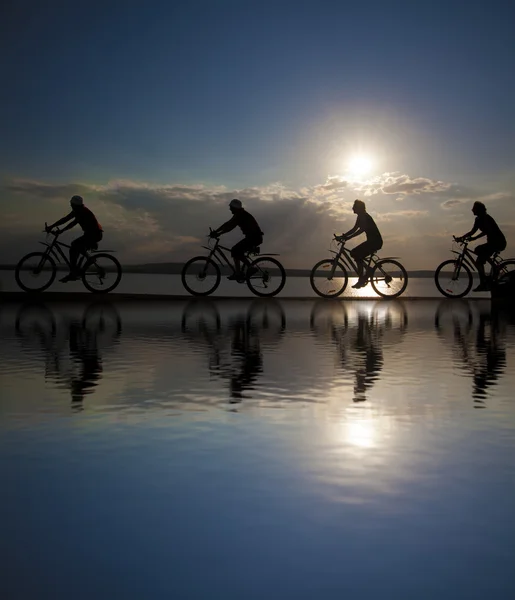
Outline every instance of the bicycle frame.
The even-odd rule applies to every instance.
[[[333,277],[338,262],[341,261],[346,269],[357,274],[358,271],[356,263],[353,259],[349,251],[345,246],[345,242],[340,242],[340,247],[338,251],[330,250],[336,256],[330,274],[329,278]],[[364,261],[367,271],[365,272],[369,272],[371,268],[371,263],[375,267],[377,267],[378,263],[383,260],[396,259],[399,257],[392,257],[380,258],[375,252],[364,259]],[[385,276],[387,275],[383,272]]]
[[[456,271],[458,275],[463,263],[473,272],[477,270],[476,264],[476,260],[472,251],[468,249],[469,240],[462,242],[463,247],[461,251],[451,250],[452,253],[457,255],[457,264]],[[487,258],[487,262],[490,264],[491,270],[491,275],[492,277],[505,260],[500,257],[499,253],[495,253],[492,258]]]
[[[234,274],[235,269],[231,261],[227,257],[223,250],[230,253],[231,249],[221,245],[219,239],[215,237],[216,241],[214,247],[206,246],[201,246],[210,252],[208,258],[212,260],[214,259],[222,266],[228,266]],[[249,251],[245,253],[242,261],[246,267],[250,265],[249,255],[262,256],[275,256],[279,254],[268,253],[264,254]]]
[[[62,242],[58,241],[58,235],[54,233],[51,234],[54,235],[54,240],[50,244],[47,242],[38,242],[48,248],[45,252],[45,255],[50,255],[56,260],[58,264],[62,264],[64,262],[70,268],[70,263],[69,259],[66,255],[62,248],[64,247],[69,249],[71,246]],[[77,264],[77,269],[80,269],[87,258],[89,258],[89,254],[87,253],[81,253],[78,259]]]

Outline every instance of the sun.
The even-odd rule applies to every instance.
[[[372,169],[373,163],[372,159],[365,155],[354,155],[348,160],[347,167],[347,172],[352,176],[358,178],[362,177],[370,173]]]

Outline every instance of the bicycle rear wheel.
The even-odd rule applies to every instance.
[[[261,257],[253,261],[247,268],[246,282],[249,289],[256,295],[262,297],[272,297],[276,295],[283,289],[286,279],[286,274],[284,268],[278,260],[270,257]]]
[[[395,260],[389,259],[385,259],[377,262],[370,279],[372,287],[376,293],[382,297],[389,298],[395,298],[399,296],[405,291],[408,284],[408,275],[405,269],[401,263]]]
[[[348,275],[342,263],[338,262],[335,267],[333,276],[330,277],[335,261],[334,259],[325,259],[318,262],[313,268],[310,274],[310,283],[313,290],[316,294],[324,298],[335,298],[341,295],[346,288],[348,281]]]
[[[82,271],[82,281],[85,287],[90,291],[94,293],[107,293],[115,289],[118,285],[122,276],[122,268],[118,260],[112,255],[105,253],[95,253],[87,259]]]
[[[219,286],[221,279],[221,273],[217,264],[212,260],[206,257],[198,257],[191,258],[184,266],[181,275],[182,284],[189,293],[195,296],[207,296],[214,292]]]
[[[34,252],[26,255],[18,262],[15,272],[15,279],[19,287],[26,292],[40,292],[45,290],[52,285],[56,276],[56,265],[54,260],[48,255],[42,252]]]
[[[473,276],[468,266],[462,263],[458,270],[458,261],[451,259],[441,263],[437,268],[434,276],[435,284],[439,292],[444,296],[450,298],[460,298],[466,296],[472,287],[473,281]]]

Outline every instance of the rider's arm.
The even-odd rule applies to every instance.
[[[345,238],[347,239],[351,239],[359,235],[364,231],[361,226],[359,222],[359,217],[358,217],[354,226],[347,232],[341,235]]]
[[[469,241],[473,241],[485,236],[486,236],[486,233],[482,232],[481,233],[475,236],[476,237],[471,237],[472,234],[470,234],[469,239]]]
[[[61,232],[67,231],[68,230],[72,228],[76,225],[77,225],[78,221],[77,220],[73,220],[71,223],[61,230]]]
[[[74,215],[73,211],[69,213],[69,214],[55,222],[55,223],[47,227],[50,230],[71,220],[74,219]],[[65,229],[69,229],[72,225]],[[77,222],[73,223],[76,224],[76,223]]]
[[[459,240],[471,239],[471,237],[478,229],[478,228],[475,224],[473,228],[473,229],[468,232],[457,238]],[[483,235],[485,234],[480,234]],[[477,236],[480,237],[482,236]]]
[[[234,229],[237,225],[237,223],[235,217],[234,217],[222,225],[217,229],[212,233],[214,233],[218,235],[226,233]]]

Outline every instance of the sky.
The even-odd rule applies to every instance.
[[[227,201],[238,196],[266,232],[263,249],[280,253],[285,266],[306,268],[326,256],[332,233],[349,230],[356,219],[351,210],[353,199],[362,198],[380,227],[385,242],[381,254],[400,256],[408,269],[432,269],[449,254],[452,233],[463,234],[472,227],[471,203],[482,199],[509,239],[506,255],[515,255],[515,43],[513,33],[515,7],[507,1],[384,2],[230,0],[167,1],[24,1],[4,3],[0,9],[0,263],[14,262],[36,247],[45,221],[52,222],[67,213],[70,195],[81,194],[104,228],[104,245],[117,249],[124,263],[183,261],[199,253],[209,227],[217,227],[230,217]],[[229,244],[240,238],[235,231],[226,237]]]

